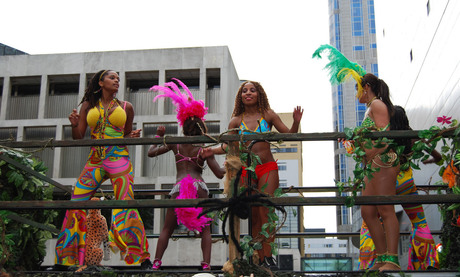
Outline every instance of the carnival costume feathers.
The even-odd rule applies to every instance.
[[[186,85],[178,79],[172,78],[175,81],[181,86],[186,93],[182,93],[175,82],[169,82],[162,86],[157,85],[150,88],[151,91],[160,92],[164,93],[156,96],[153,101],[155,102],[157,99],[161,98],[170,97],[176,107],[177,117],[179,125],[183,126],[185,121],[189,118],[193,117],[197,117],[204,121],[204,117],[207,113],[208,108],[204,107],[204,102],[201,100],[198,101],[194,99],[192,94]],[[177,224],[181,223],[190,230],[201,232],[204,226],[209,225],[212,219],[205,216],[198,217],[203,210],[201,207],[197,208],[192,207],[188,208],[176,208],[174,209],[177,216]],[[195,185],[196,180],[189,175],[179,181],[176,185],[180,185],[179,196],[175,199],[194,199],[198,198],[197,189]]]
[[[201,100],[198,101],[194,99],[192,94],[186,85],[182,82],[175,78],[171,79],[175,81],[186,91],[186,94],[181,92],[178,86],[173,82],[169,82],[162,86],[157,85],[150,88],[150,91],[163,92],[163,93],[156,96],[153,101],[155,102],[157,99],[162,98],[168,97],[172,100],[174,105],[176,106],[177,118],[180,126],[183,126],[185,120],[191,117],[197,117],[204,121],[204,117],[207,113],[208,108],[204,106],[204,102]]]
[[[174,208],[177,216],[177,223],[180,224],[181,223],[191,231],[195,230],[201,232],[203,227],[210,224],[210,222],[212,219],[205,216],[198,217],[203,210],[203,208],[199,207],[197,208],[191,207],[187,208]],[[195,185],[196,180],[189,175],[186,176],[186,177],[180,180],[180,191],[178,197],[175,199],[197,199],[197,189]]]
[[[321,53],[325,51],[329,51],[328,57],[329,61],[324,68],[329,71],[330,81],[331,85],[338,85],[346,81],[351,77],[356,80],[358,87],[358,92],[363,92],[361,81],[366,72],[358,63],[350,62],[342,53],[332,46],[327,44],[322,45],[313,53],[312,58],[322,58]],[[359,93],[358,93],[357,97],[360,97]]]

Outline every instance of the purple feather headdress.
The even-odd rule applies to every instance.
[[[160,92],[164,93],[156,96],[153,101],[155,102],[157,99],[162,98],[168,97],[172,100],[174,105],[176,106],[177,118],[180,126],[183,126],[184,123],[188,118],[196,116],[197,117],[204,121],[204,117],[207,113],[208,108],[204,104],[203,100],[195,100],[192,94],[186,85],[182,82],[176,78],[172,78],[172,80],[176,81],[187,93],[182,93],[176,83],[172,82],[168,82],[161,86],[156,85],[150,88],[151,91]]]

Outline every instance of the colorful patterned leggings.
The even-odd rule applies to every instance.
[[[410,244],[408,256],[408,270],[425,270],[429,267],[439,268],[438,254],[436,250],[434,241],[429,228],[427,224],[422,205],[412,204],[401,205],[412,223],[412,231],[410,239]],[[366,269],[373,266],[375,256],[374,245],[367,226],[364,221],[361,228],[360,241],[359,269]],[[397,179],[396,195],[417,195],[417,190],[412,177],[412,168],[404,172],[400,172]]]
[[[72,195],[71,201],[80,201],[89,200],[91,197],[105,180],[110,179],[112,183],[116,200],[134,200],[132,187],[133,179],[132,165],[128,156],[116,157],[108,157],[102,160],[98,158],[96,152],[92,152],[77,182]],[[109,234],[110,245],[113,251],[120,250],[122,256],[127,264],[138,264],[150,257],[148,250],[148,242],[146,236],[143,222],[137,210],[138,209],[112,209],[112,222]],[[86,218],[86,210],[67,210],[61,230],[57,242],[55,251],[55,263],[63,265],[83,265],[85,256]]]

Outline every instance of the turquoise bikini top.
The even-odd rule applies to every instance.
[[[258,121],[259,123],[256,129],[252,132],[244,131],[245,130],[249,130],[249,129],[245,123],[244,122],[244,121],[241,122],[239,134],[252,134],[255,132],[261,133],[265,132],[269,132],[271,129],[271,128],[266,120],[263,117],[259,120]]]

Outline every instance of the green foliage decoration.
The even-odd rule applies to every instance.
[[[347,196],[346,203],[348,207],[353,206],[355,202],[354,200],[358,191],[365,187],[364,178],[372,178],[373,173],[377,172],[380,168],[371,168],[366,164],[365,155],[365,150],[374,147],[378,148],[386,147],[384,154],[391,150],[398,154],[398,158],[394,163],[394,165],[400,164],[400,170],[406,170],[410,167],[414,169],[420,169],[419,164],[429,159],[433,150],[440,149],[442,159],[436,163],[439,167],[438,175],[444,177],[446,169],[453,166],[454,168],[451,184],[445,183],[442,179],[434,184],[437,185],[450,185],[444,190],[448,194],[460,194],[460,176],[459,172],[460,162],[460,125],[458,121],[444,116],[437,119],[441,126],[432,126],[428,129],[419,131],[418,135],[419,139],[413,143],[410,153],[405,153],[404,146],[399,145],[392,139],[383,138],[373,139],[369,138],[366,134],[376,129],[369,129],[358,127],[353,129],[349,128],[344,129],[345,135],[352,145],[353,150],[346,154],[355,160],[356,164],[354,171],[354,178],[349,178],[348,182],[336,182],[340,193],[345,192],[351,192],[351,196]],[[460,203],[442,204],[438,205],[442,217],[443,223],[440,236],[442,243],[442,250],[439,256],[441,268],[460,270]]]
[[[419,136],[425,139],[431,144],[430,147],[435,147],[441,141],[441,151],[442,159],[438,163],[440,166],[438,173],[444,179],[435,183],[438,185],[444,185],[449,186],[445,189],[447,194],[460,194],[460,177],[459,173],[460,159],[460,123],[455,119],[451,121],[449,117],[446,122],[442,120],[447,118],[445,116],[438,118],[438,122],[442,121],[442,125],[448,125],[440,127],[434,126],[429,129],[420,132]],[[460,203],[453,204],[442,204],[438,205],[443,222],[440,235],[442,246],[442,250],[439,256],[440,268],[451,269],[460,271]],[[448,167],[453,174],[450,178],[445,174]],[[451,133],[448,137],[442,135],[446,133]]]
[[[46,241],[52,237],[51,232],[40,229],[31,225],[20,223],[8,218],[7,215],[14,212],[27,219],[55,228],[52,222],[58,213],[52,210],[38,209],[33,210],[21,211],[11,211],[1,210],[0,213],[0,235],[0,268],[2,267],[7,271],[12,271],[35,270],[39,268],[46,254]],[[0,201],[52,200],[53,188],[37,178],[0,159]],[[43,163],[27,153],[10,149],[0,148],[0,155],[5,155],[24,166],[32,169],[44,176],[47,169]]]
[[[249,235],[244,236],[240,242],[240,246],[243,250],[244,256],[249,262],[249,257],[253,257],[254,251],[262,249],[262,243],[271,237],[275,235],[278,230],[282,227],[286,219],[286,215],[285,213],[283,219],[281,223],[279,217],[276,213],[274,207],[270,206],[266,206],[268,209],[268,222],[263,224],[261,230],[260,234],[255,238]],[[278,245],[274,242],[270,242],[271,250],[271,255],[278,255]],[[277,188],[274,193],[274,197],[283,197],[288,196],[283,193],[281,188]],[[266,188],[267,184],[262,187],[262,191]]]
[[[369,133],[377,130],[373,128],[355,127],[357,128],[345,128],[344,131],[346,138],[351,144],[353,151],[349,151],[346,155],[353,158],[356,163],[353,171],[354,175],[354,179],[350,178],[345,182],[335,182],[339,189],[339,193],[350,192],[351,195],[347,196],[345,203],[347,207],[352,207],[355,202],[355,197],[357,196],[358,192],[365,188],[365,178],[372,179],[374,173],[379,171],[381,168],[370,166],[370,163],[366,161],[366,151],[375,148],[384,149],[381,155],[383,162],[388,162],[388,158],[385,154],[392,150],[398,154],[398,158],[392,164],[396,165],[400,163],[400,157],[404,150],[404,146],[400,146],[395,143],[394,140],[383,137],[373,139],[369,137]],[[407,165],[401,165],[401,167],[407,167]]]

